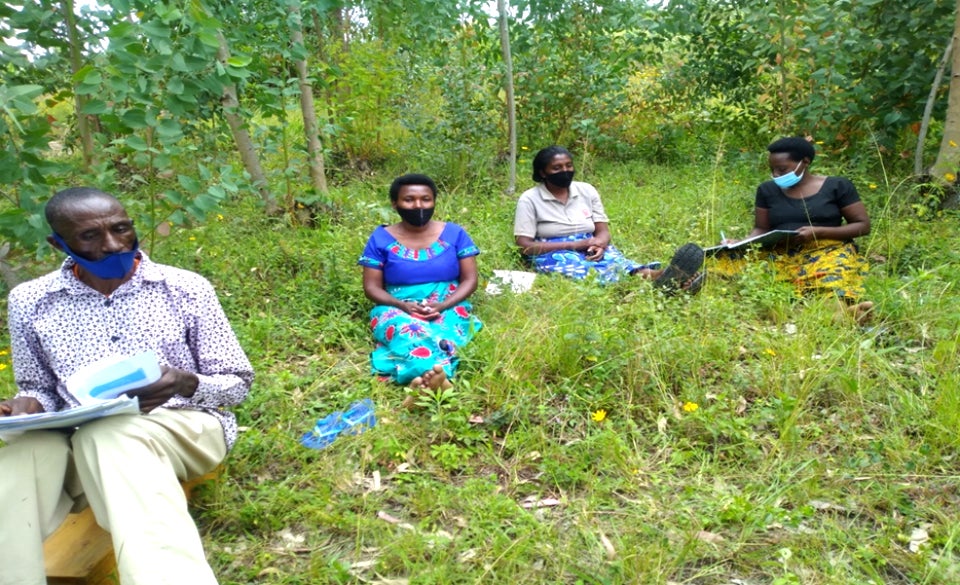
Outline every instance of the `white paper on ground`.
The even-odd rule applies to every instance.
[[[66,388],[82,405],[91,404],[102,400],[115,398],[129,390],[143,387],[159,380],[161,373],[157,356],[154,351],[148,350],[132,356],[112,356],[82,367],[66,380]]]
[[[509,288],[513,293],[518,294],[526,292],[532,288],[536,275],[534,272],[502,270],[494,270],[494,275],[486,285],[485,290],[489,295],[498,295],[502,293],[505,288]]]
[[[14,416],[0,417],[0,439],[7,440],[27,431],[49,429],[73,428],[91,420],[119,414],[135,414],[139,412],[139,399],[122,396],[108,400],[98,400],[94,403],[56,412]]]

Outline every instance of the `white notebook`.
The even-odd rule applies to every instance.
[[[139,399],[122,396],[118,398],[107,400],[99,400],[94,403],[56,412],[0,417],[0,439],[8,440],[24,432],[33,430],[75,428],[85,422],[99,418],[120,414],[135,414],[139,412]]]
[[[773,230],[729,244],[721,244],[703,249],[707,256],[712,256],[722,251],[744,249],[750,246],[757,245],[763,245],[767,246],[775,244],[792,236],[796,236],[798,232],[794,230]]]

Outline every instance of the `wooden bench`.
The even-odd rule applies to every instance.
[[[119,579],[110,535],[97,524],[92,509],[88,507],[81,512],[69,514],[59,528],[44,541],[45,565],[48,585],[119,585]],[[196,486],[215,479],[220,475],[221,469],[216,470],[181,485],[188,500]]]

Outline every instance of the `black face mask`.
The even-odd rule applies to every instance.
[[[431,219],[434,211],[434,207],[428,208],[410,209],[398,208],[395,209],[403,221],[416,227],[421,227],[427,224]]]
[[[544,180],[558,187],[563,188],[569,187],[572,182],[575,172],[576,171],[563,171],[546,175]]]

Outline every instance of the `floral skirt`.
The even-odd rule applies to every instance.
[[[482,323],[472,315],[472,305],[464,301],[444,311],[434,320],[426,320],[413,316],[398,308],[379,305],[374,307],[370,314],[370,324],[376,344],[370,355],[372,373],[388,376],[398,384],[405,384],[429,370],[436,364],[441,365],[449,378],[453,378],[458,361],[457,350],[471,340],[474,334],[481,329]],[[387,287],[387,291],[397,299],[417,301],[441,302],[457,289],[458,282],[443,282]]]
[[[596,274],[598,281],[603,284],[617,282],[622,276],[632,274],[644,268],[657,268],[660,263],[641,264],[628,259],[616,248],[611,245],[606,248],[603,259],[596,261],[587,260],[585,252],[577,250],[560,250],[528,257],[534,268],[537,272],[561,274],[576,279],[585,279],[592,271]],[[548,238],[535,238],[540,242],[572,242],[584,240],[593,237],[593,233],[580,233],[567,236]]]
[[[769,262],[774,266],[779,278],[792,283],[798,295],[811,294],[833,294],[847,301],[855,302],[864,295],[863,278],[869,267],[865,258],[860,255],[854,242],[823,239],[785,248],[762,249],[757,252],[755,257]],[[748,259],[744,254],[721,253],[716,256],[710,271],[716,274],[731,275],[740,272]]]

